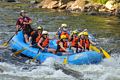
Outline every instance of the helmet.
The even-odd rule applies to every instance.
[[[61,23],[61,27],[67,27],[67,24],[63,23],[62,25]]]
[[[77,31],[75,30],[71,33],[76,34],[77,34]]]
[[[68,37],[65,35],[61,35],[61,39],[66,39]]]
[[[43,35],[48,34],[48,31],[43,31],[42,33]]]
[[[37,28],[38,30],[42,30],[43,29],[42,26],[38,26]]]
[[[77,35],[79,36],[84,35],[84,32],[81,32]]]
[[[84,35],[88,36],[88,32],[84,32],[83,31]]]
[[[25,11],[23,10],[21,10],[20,13],[25,13]]]

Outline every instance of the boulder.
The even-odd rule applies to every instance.
[[[71,1],[66,4],[66,9],[71,9],[69,8],[73,5],[71,4],[74,4],[74,1]]]
[[[113,4],[116,2],[112,0],[108,1],[105,5],[105,7],[109,9],[110,10],[114,9],[113,8]]]
[[[57,7],[58,7],[58,1],[52,1],[48,4],[47,8],[49,9],[53,9]]]
[[[84,11],[85,4],[85,0],[77,0],[71,5],[70,9],[71,7],[71,10],[80,9],[82,11]]]
[[[62,5],[58,8],[62,9],[65,9],[67,6],[65,3],[64,5]]]
[[[51,9],[58,8],[58,1],[50,0],[44,0],[38,4],[37,7],[39,7]]]

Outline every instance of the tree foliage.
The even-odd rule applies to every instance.
[[[108,0],[92,0],[92,2],[97,3],[105,4]]]

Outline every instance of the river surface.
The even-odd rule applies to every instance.
[[[86,29],[84,28],[88,29],[89,32],[94,35],[97,40],[97,41],[101,47],[102,47],[111,54],[112,57],[109,59],[104,59],[100,64],[94,65],[68,65],[67,66],[73,70],[80,72],[83,76],[77,78],[73,76],[65,74],[62,70],[55,70],[53,63],[54,61],[51,59],[47,61],[46,61],[41,65],[33,65],[25,64],[24,59],[28,60],[26,59],[28,58],[23,58],[22,60],[16,59],[18,58],[13,58],[10,56],[12,52],[9,46],[8,49],[0,49],[0,55],[5,59],[1,62],[0,63],[0,80],[81,80],[120,80],[120,18],[112,16],[93,16],[82,14],[75,14],[77,13],[72,14],[68,12],[57,12],[53,10],[37,9],[39,10],[29,10],[28,16],[29,15],[33,20],[32,27],[36,28],[38,25],[42,25],[44,28],[44,29],[49,31],[50,32],[55,32],[62,23],[67,23],[73,31],[75,29],[81,29],[79,28]],[[6,41],[14,34],[15,28],[15,23],[19,14],[18,10],[8,9],[0,8],[0,35],[1,39],[0,43],[2,44],[2,42]]]

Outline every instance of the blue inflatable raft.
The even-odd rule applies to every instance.
[[[94,51],[90,51],[79,53],[72,53],[72,55],[60,56],[47,52],[43,52],[42,51],[38,52],[41,54],[37,57],[37,60],[41,60],[39,61],[43,62],[48,58],[52,58],[50,57],[54,58],[57,62],[62,63],[63,63],[64,59],[67,58],[68,64],[73,64],[77,65],[86,64],[96,64],[102,61],[102,56],[101,54]],[[14,36],[10,43],[10,46],[12,49],[17,51],[22,49],[25,48],[27,49],[25,50],[20,54],[23,54],[29,57],[34,58],[37,54],[39,49],[37,48],[30,47],[28,43],[27,45],[24,41],[24,39],[22,31],[21,31],[15,36]],[[56,40],[50,40],[50,42],[49,46],[53,48],[57,47],[56,46]]]

